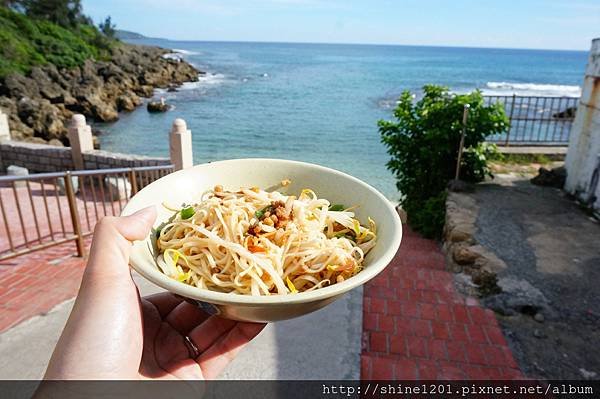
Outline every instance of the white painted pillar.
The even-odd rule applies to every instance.
[[[93,150],[93,142],[91,128],[86,122],[85,116],[81,114],[76,114],[72,116],[70,125],[68,129],[68,136],[71,148],[73,163],[76,170],[80,170],[85,169],[83,155],[85,152]]]
[[[8,116],[1,111],[3,110],[0,110],[0,142],[6,141],[10,141],[11,139],[10,131],[8,121]]]
[[[191,130],[187,129],[186,123],[183,119],[177,118],[173,123],[170,133],[170,157],[171,161],[175,167],[175,170],[181,170],[193,166],[192,139],[191,134]]]
[[[584,79],[582,94],[577,110],[576,116],[571,129],[569,147],[565,163],[567,171],[566,190],[575,195],[582,201],[600,212],[600,71],[600,38],[593,39]]]

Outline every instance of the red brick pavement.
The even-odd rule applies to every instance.
[[[64,244],[8,260],[0,261],[0,333],[33,316],[46,313],[58,304],[75,296],[78,290],[85,264],[85,259],[74,256],[76,250],[74,242]],[[85,244],[89,247],[89,238]]]
[[[410,380],[461,379],[478,380],[523,378],[503,335],[493,312],[480,306],[477,300],[464,297],[456,291],[451,273],[445,271],[445,260],[437,243],[420,237],[405,226],[404,235],[401,247],[396,257],[386,270],[365,286],[363,310],[363,338],[361,360],[361,379],[403,379]]]
[[[75,296],[78,290],[85,263],[84,259],[75,257],[76,251],[75,243],[72,241],[0,262],[0,333],[33,316],[45,313],[58,304]],[[30,182],[31,198],[26,187],[18,187],[15,191],[10,187],[0,187],[0,197],[8,220],[0,220],[0,254],[12,253],[8,237],[10,232],[13,247],[18,251],[27,247],[51,242],[73,236],[73,230],[67,198],[56,191],[55,184]],[[87,189],[79,191],[76,201],[81,227],[84,232],[92,231],[97,220],[106,215],[118,215],[125,201],[106,201],[106,193],[96,190],[93,194],[88,180]],[[18,212],[17,202],[21,210],[22,222]],[[91,237],[85,240],[88,248]]]

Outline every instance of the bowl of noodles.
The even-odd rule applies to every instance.
[[[167,175],[145,187],[132,198],[123,211],[125,216],[150,205],[156,205],[158,216],[152,231],[145,240],[134,242],[130,260],[132,268],[151,282],[195,304],[208,313],[235,320],[255,322],[269,322],[294,318],[320,309],[379,274],[392,260],[401,244],[402,226],[393,204],[374,188],[350,175],[318,165],[278,159],[236,159],[199,165]]]

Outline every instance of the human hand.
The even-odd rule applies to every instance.
[[[193,305],[166,292],[141,299],[131,276],[128,264],[131,241],[144,239],[157,216],[154,207],[144,209],[128,217],[106,217],[97,224],[87,265],[75,304],[50,361],[44,379],[109,379],[113,380],[132,379],[213,379],[231,362],[243,347],[262,331],[265,324],[237,322],[210,316]]]

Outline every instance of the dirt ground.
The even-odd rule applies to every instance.
[[[486,298],[482,301],[499,313],[499,320],[522,370],[527,376],[548,379],[600,379],[600,225],[561,190],[531,185],[527,172],[498,175],[493,181],[478,185],[474,197],[479,208],[475,237],[477,242],[493,252],[509,266],[498,274],[499,280],[515,290],[511,295],[506,293]],[[518,296],[518,306],[514,306],[514,295]]]

